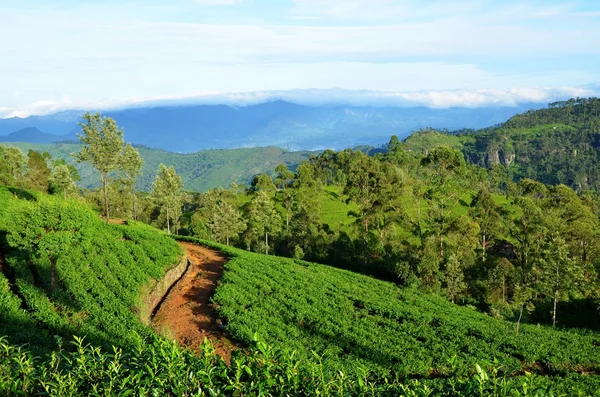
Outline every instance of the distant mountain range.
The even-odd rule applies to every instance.
[[[414,131],[427,127],[452,130],[466,128],[478,129],[503,122],[515,114],[533,108],[540,108],[541,104],[524,104],[513,107],[457,108],[439,109],[420,107],[318,106],[302,105],[278,100],[249,106],[205,105],[156,106],[101,112],[117,120],[118,125],[124,129],[126,141],[164,150],[189,153],[204,149],[277,146],[294,150],[311,150],[325,148],[339,149],[361,145],[376,145],[386,142],[393,133],[404,138]],[[77,139],[75,134],[80,131],[78,123],[84,111],[72,110],[44,116],[0,119],[0,141],[13,142],[47,143]]]

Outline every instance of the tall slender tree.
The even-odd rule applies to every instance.
[[[256,232],[255,234],[264,235],[265,254],[269,254],[269,233],[272,234],[279,232],[281,229],[281,217],[277,211],[272,200],[266,192],[260,191],[255,195],[250,204],[248,214],[250,228]]]
[[[136,198],[135,187],[136,180],[139,175],[141,175],[141,169],[144,163],[144,159],[140,156],[139,151],[134,148],[128,143],[124,148],[121,160],[121,170],[125,176],[126,179],[126,183],[130,190],[132,202],[132,209],[133,219],[137,220]]]
[[[167,226],[167,230],[170,235],[171,231],[171,216],[178,213],[176,207],[181,205],[182,192],[183,184],[180,175],[177,174],[173,166],[168,167],[161,163],[158,170],[153,186],[152,196],[156,203],[165,211]]]
[[[82,134],[77,134],[83,145],[82,149],[76,156],[77,161],[82,162],[88,162],[100,172],[103,187],[105,219],[108,224],[110,217],[109,211],[108,184],[108,176],[110,172],[118,170],[121,165],[121,160],[124,143],[123,130],[119,129],[115,121],[111,118],[107,117],[103,117],[98,113],[92,115],[88,112],[82,117],[86,122],[79,124],[82,129]]]

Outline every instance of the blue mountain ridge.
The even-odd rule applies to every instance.
[[[493,107],[471,108],[461,107],[442,109],[423,107],[388,107],[340,105],[322,106],[302,105],[279,100],[239,107],[226,105],[190,105],[142,107],[100,112],[115,119],[118,125],[124,129],[126,141],[174,152],[193,152],[204,149],[267,146],[277,146],[293,150],[307,150],[327,148],[339,149],[361,145],[376,145],[386,142],[393,133],[402,138],[416,130],[428,127],[452,130],[464,128],[481,128],[501,123],[516,114],[532,108],[541,108],[542,104],[523,104],[513,107]],[[0,141],[43,143],[76,139],[76,133],[80,131],[78,124],[84,111],[71,110],[48,115],[0,119]]]

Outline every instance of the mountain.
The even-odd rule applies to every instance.
[[[275,147],[266,147],[231,149],[227,150],[223,149],[206,150],[187,154],[168,152],[161,150],[144,147],[137,147],[145,162],[137,182],[137,189],[150,192],[159,164],[162,163],[168,166],[174,166],[176,170],[182,177],[186,190],[203,191],[220,186],[229,187],[232,182],[249,184],[254,176],[266,172],[271,173],[277,165],[284,163],[291,169],[315,152],[301,151],[292,152]],[[82,179],[80,183],[81,187],[99,187],[100,179],[96,171],[87,163],[75,163],[72,154],[80,151],[80,144],[61,143],[57,144],[36,144],[19,142],[10,144],[18,147],[26,153],[30,149],[40,152],[48,152],[53,159],[65,159],[68,163],[76,166]]]
[[[27,127],[20,130],[11,133],[6,136],[0,136],[0,142],[19,142],[42,143],[51,143],[62,140],[69,139],[67,137],[46,133],[41,131],[35,127]],[[69,138],[77,138],[73,134],[73,136]]]
[[[171,151],[189,153],[203,149],[277,146],[297,150],[310,150],[326,148],[342,149],[359,145],[371,145],[383,143],[393,134],[404,137],[413,131],[427,127],[452,130],[462,128],[481,128],[503,122],[510,117],[535,105],[525,104],[518,107],[457,108],[439,109],[424,107],[335,106],[317,106],[303,105],[279,100],[241,107],[222,105],[193,105],[144,107],[104,112],[104,115],[114,118],[119,126],[124,129],[126,140],[130,142]],[[83,111],[68,111],[46,116],[0,119],[0,137],[25,128],[33,127],[45,132],[61,136],[62,140],[71,139],[79,129],[77,124]]]

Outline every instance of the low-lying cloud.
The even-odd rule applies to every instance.
[[[32,115],[45,115],[66,110],[112,110],[130,108],[160,106],[213,105],[225,105],[239,107],[279,100],[310,106],[338,106],[411,107],[422,106],[434,108],[466,107],[470,108],[485,107],[513,107],[529,103],[543,104],[575,97],[600,96],[600,84],[590,84],[585,86],[554,88],[513,88],[509,89],[445,90],[410,91],[403,92],[333,89],[313,89],[279,90],[231,93],[222,93],[211,91],[202,92],[192,96],[177,97],[132,98],[110,101],[80,103],[72,101],[67,97],[54,101],[39,101],[17,109],[4,107],[0,107],[0,118],[16,117],[26,117]]]

